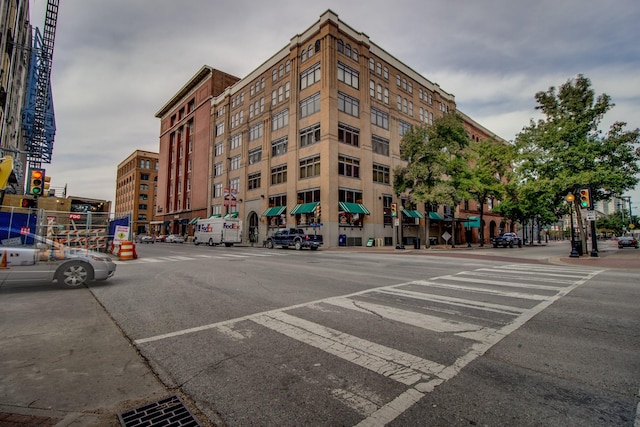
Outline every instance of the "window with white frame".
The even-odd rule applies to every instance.
[[[230,170],[236,170],[240,168],[241,161],[241,157],[242,156],[238,155],[232,158],[230,162]]]
[[[261,122],[257,124],[252,126],[249,130],[249,141],[253,141],[261,138],[263,134],[263,123]]]
[[[303,118],[313,114],[320,111],[320,94],[319,92],[311,96],[300,101],[300,117]]]
[[[273,131],[277,130],[286,126],[288,126],[288,109],[286,109],[282,111],[277,113],[272,116],[272,129]]]
[[[320,61],[312,66],[305,70],[300,74],[300,90],[304,89],[319,81],[321,77],[320,65]]]
[[[214,176],[217,177],[222,175],[224,170],[223,167],[223,163],[221,162],[214,164]]]
[[[215,144],[215,156],[221,156],[224,152],[224,143],[222,142],[220,142]]]
[[[231,149],[235,149],[241,147],[242,143],[242,133],[237,133],[239,134],[236,134],[231,137],[230,146]]]

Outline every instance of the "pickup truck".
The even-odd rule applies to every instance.
[[[308,248],[312,250],[317,250],[323,243],[322,235],[305,233],[303,229],[297,228],[281,228],[267,238],[266,245],[269,249],[273,249],[276,246],[280,246],[286,248],[293,246],[297,250],[304,248]]]
[[[515,246],[522,247],[522,241],[519,236],[515,233],[508,232],[510,233],[504,233],[497,236],[492,239],[492,243],[494,248],[496,248],[500,246],[505,247],[509,247],[511,248]]]

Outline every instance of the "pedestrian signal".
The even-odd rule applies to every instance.
[[[42,195],[44,190],[45,169],[34,168],[29,170],[28,174],[27,189],[27,193],[34,196],[38,196]]]
[[[37,206],[37,201],[33,199],[21,199],[21,206],[24,208],[36,208]]]
[[[590,189],[588,188],[583,188],[579,190],[580,200],[580,204],[581,208],[586,209],[593,209],[592,198],[591,199]]]

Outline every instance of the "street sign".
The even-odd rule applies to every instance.
[[[596,216],[595,211],[591,210],[588,210],[587,213],[587,217],[586,215],[587,220],[591,221],[595,221],[596,220]]]

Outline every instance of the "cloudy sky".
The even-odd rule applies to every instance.
[[[512,140],[536,115],[534,93],[562,84],[580,73],[591,79],[596,94],[607,93],[616,105],[606,116],[603,125],[606,130],[613,121],[625,121],[629,130],[640,126],[640,6],[639,0],[417,0],[355,0],[351,1],[271,0],[183,0],[60,0],[52,76],[57,131],[51,164],[44,165],[52,179],[52,187],[68,186],[68,194],[114,201],[116,166],[136,149],[158,151],[159,121],[153,115],[205,64],[242,78],[318,20],[320,15],[329,8],[351,27],[366,34],[370,40],[456,97],[457,108],[506,140]],[[47,0],[30,0],[32,23],[42,29]],[[630,192],[634,206],[640,206],[640,190]]]

